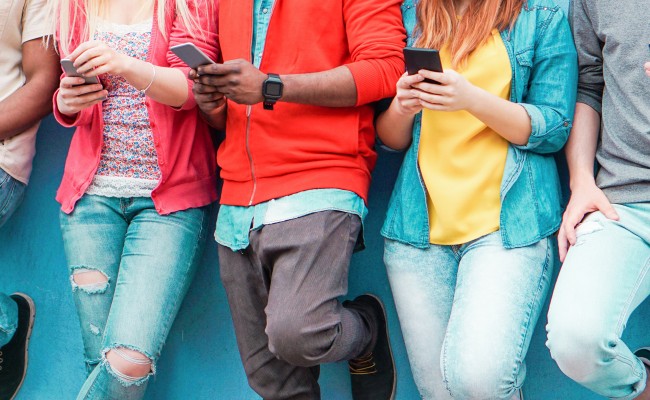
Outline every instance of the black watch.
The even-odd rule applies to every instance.
[[[274,104],[282,97],[283,93],[283,83],[279,75],[271,73],[269,73],[267,79],[263,82],[262,89],[262,94],[264,98],[263,106],[265,110],[273,110]]]

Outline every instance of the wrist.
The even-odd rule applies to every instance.
[[[582,170],[580,171],[570,173],[570,178],[569,185],[571,190],[574,191],[582,187],[589,186],[596,186],[595,178],[592,171]]]
[[[118,67],[116,71],[116,75],[119,75],[130,81],[136,77],[139,71],[146,71],[147,75],[151,72],[146,68],[146,62],[139,60],[133,58],[123,54],[119,54],[118,64],[117,62]],[[142,65],[138,64],[142,63]]]
[[[467,93],[465,110],[474,115],[478,110],[481,104],[485,104],[483,96],[486,92],[482,89],[468,82],[468,88]]]

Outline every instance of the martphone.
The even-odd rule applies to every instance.
[[[438,50],[432,49],[408,47],[404,47],[403,51],[405,58],[406,68],[409,75],[417,74],[421,69],[437,72],[443,72],[442,64]],[[424,82],[438,84],[440,83],[427,78],[425,78]]]
[[[62,67],[65,72],[66,76],[75,77],[81,77],[85,80],[84,84],[97,84],[101,82],[97,76],[87,77],[81,75],[74,66],[73,62],[68,59],[60,59],[60,63]]]
[[[184,62],[193,69],[195,69],[202,65],[212,64],[216,63],[212,60],[203,52],[192,43],[185,43],[171,47],[171,51],[175,54]]]

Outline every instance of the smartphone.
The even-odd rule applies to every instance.
[[[418,71],[423,69],[436,72],[443,72],[442,64],[438,50],[421,48],[405,47],[403,50],[405,58],[407,73],[411,75],[418,73]],[[438,84],[440,83],[427,78],[423,82]]]
[[[80,77],[84,78],[85,82],[84,84],[97,84],[101,82],[97,76],[87,77],[81,75],[74,66],[72,61],[68,59],[61,59],[60,62],[62,67],[65,72],[66,76],[75,77]]]
[[[185,43],[171,47],[171,51],[175,54],[184,62],[191,68],[195,69],[202,65],[212,64],[216,63],[212,60],[203,52],[192,43]]]

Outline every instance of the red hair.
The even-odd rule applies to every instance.
[[[471,0],[461,20],[457,19],[456,0],[420,0],[417,6],[417,22],[416,31],[419,35],[415,45],[418,47],[440,49],[446,45],[452,55],[452,66],[455,68],[466,61],[470,53],[485,42],[490,36],[491,31],[496,28],[500,31],[513,26],[523,6],[525,0]]]

